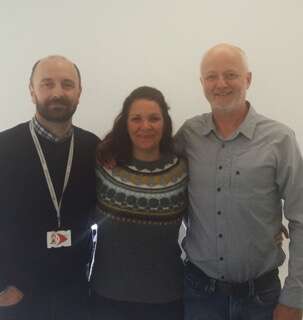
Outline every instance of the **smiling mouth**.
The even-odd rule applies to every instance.
[[[138,138],[143,139],[152,139],[155,137],[153,136],[138,136]]]
[[[218,97],[223,96],[227,96],[231,94],[231,92],[226,92],[228,93],[215,93],[215,96],[220,96]]]
[[[51,109],[58,110],[64,109],[68,107],[67,105],[58,103],[53,103],[55,104],[50,104],[49,106]]]

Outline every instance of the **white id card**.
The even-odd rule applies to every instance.
[[[48,249],[52,248],[69,247],[71,246],[71,230],[59,230],[57,231],[51,231],[47,232],[47,247]]]

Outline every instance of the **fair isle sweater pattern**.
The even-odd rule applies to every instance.
[[[114,220],[131,223],[154,224],[161,224],[180,223],[187,205],[187,168],[185,160],[172,156],[162,161],[155,162],[154,167],[149,164],[145,166],[145,162],[134,161],[128,165],[122,166],[118,166],[111,170],[100,166],[96,167],[97,185],[97,197],[98,201],[97,208],[106,216]]]

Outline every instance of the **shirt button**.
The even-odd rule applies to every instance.
[[[219,188],[218,186],[217,191],[220,192],[221,190],[220,186]]]
[[[219,260],[222,261],[225,259],[222,257],[220,257]]]
[[[220,239],[221,238],[224,236],[221,234],[218,235]]]
[[[221,211],[217,211],[217,214],[220,215],[221,215]]]
[[[236,175],[240,175],[240,172],[238,171],[236,171]]]
[[[222,170],[223,167],[221,165],[217,168],[220,170]]]

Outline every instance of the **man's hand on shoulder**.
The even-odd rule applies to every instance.
[[[20,290],[13,286],[8,286],[0,295],[0,307],[6,307],[14,305],[20,302],[23,298],[23,294]]]
[[[302,316],[303,314],[301,309],[294,308],[286,306],[287,305],[278,304],[275,309],[273,315],[273,320],[302,320]]]

